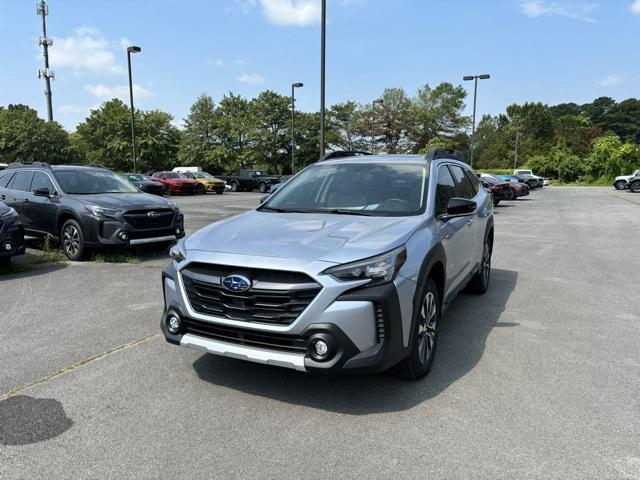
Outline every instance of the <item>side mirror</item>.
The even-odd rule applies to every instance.
[[[35,196],[50,197],[51,195],[50,189],[47,187],[41,187],[33,190],[32,192]]]
[[[476,202],[467,199],[459,198],[451,198],[448,203],[447,208],[447,215],[452,217],[457,216],[462,216],[471,214],[476,211],[477,206]]]

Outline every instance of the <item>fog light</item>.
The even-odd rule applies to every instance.
[[[313,345],[314,350],[316,354],[320,357],[327,355],[328,351],[328,346],[326,342],[322,340],[317,340]]]
[[[4,249],[7,251],[11,251],[13,248],[13,244],[12,246],[11,242],[6,242],[4,245]]]
[[[117,236],[123,241],[127,241],[129,237],[128,233],[123,231]]]
[[[178,315],[172,312],[168,314],[166,319],[166,323],[168,331],[172,334],[177,334],[181,329],[181,321]]]
[[[178,235],[182,233],[182,232],[181,228],[176,228],[176,234],[178,234]]]

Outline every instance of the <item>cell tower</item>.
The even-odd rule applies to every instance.
[[[39,46],[43,46],[44,69],[39,69],[38,74],[38,78],[44,78],[45,82],[45,94],[47,105],[48,121],[53,121],[52,100],[51,84],[50,80],[55,78],[54,72],[49,69],[49,58],[48,51],[49,47],[53,45],[53,40],[47,37],[46,26],[46,17],[48,14],[48,5],[42,0],[36,5],[37,9],[37,13],[42,19],[42,35],[38,41]]]

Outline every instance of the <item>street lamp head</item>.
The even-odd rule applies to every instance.
[[[296,82],[298,83],[294,83],[293,82],[292,87],[297,88],[303,87],[305,85],[301,82]]]
[[[382,99],[377,99],[373,101],[373,105],[377,105],[376,104],[382,105],[384,103]]]
[[[465,81],[470,81],[475,79],[475,76],[464,76],[463,79]]]
[[[479,78],[482,79],[490,79],[490,75],[488,74],[482,74],[484,75],[479,75]]]
[[[130,46],[127,48],[127,52],[132,53],[137,53],[141,52],[141,48],[137,46]]]

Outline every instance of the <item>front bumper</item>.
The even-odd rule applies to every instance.
[[[85,238],[88,245],[94,247],[125,247],[146,244],[165,242],[179,239],[185,236],[184,228],[183,224],[184,220],[182,213],[177,212],[170,225],[160,228],[136,228],[128,223],[124,218],[112,218],[99,220],[92,216],[87,214],[83,218]],[[126,240],[121,236],[126,233]]]
[[[349,372],[358,373],[384,371],[402,360],[409,352],[403,341],[403,331],[405,327],[399,299],[399,288],[404,298],[416,285],[405,279],[376,287],[347,289],[328,302],[319,295],[298,319],[286,328],[275,328],[271,325],[251,324],[196,314],[191,310],[183,292],[183,285],[173,264],[163,272],[163,287],[165,299],[165,309],[161,319],[161,329],[169,343],[205,351],[209,353],[265,364],[291,368],[299,371],[329,373]],[[174,335],[167,330],[166,317],[170,311],[180,316],[183,326],[181,331]],[[331,354],[325,359],[319,359],[313,350],[313,343],[319,339],[325,340],[330,347]]]
[[[21,223],[16,222],[12,224],[0,222],[0,258],[4,258],[25,254],[24,233],[24,229]],[[12,247],[7,250],[6,246]]]

